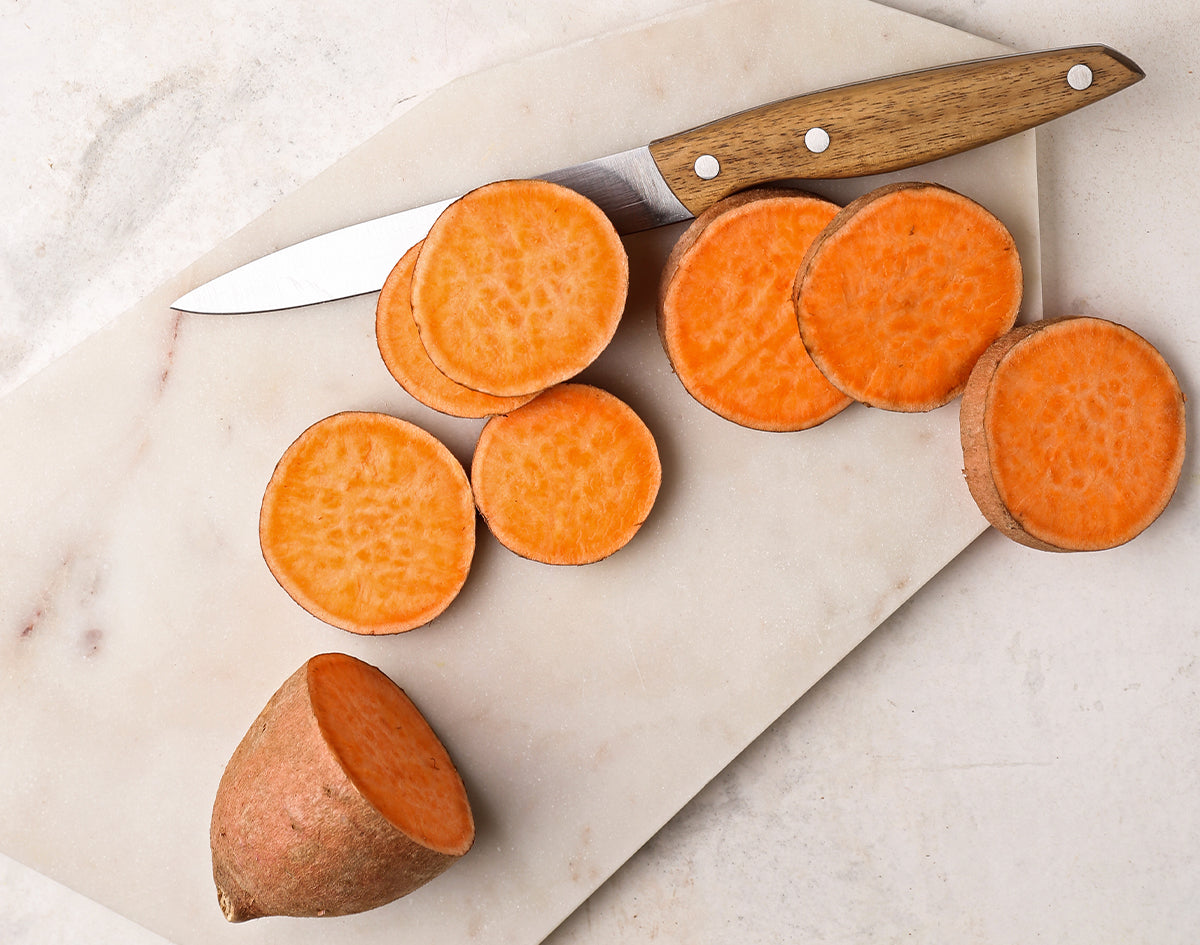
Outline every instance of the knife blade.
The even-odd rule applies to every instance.
[[[778,181],[813,181],[865,176],[909,168],[976,148],[1051,121],[1114,94],[1144,78],[1144,72],[1128,57],[1104,45],[1086,45],[972,60],[845,85],[762,105],[656,140],[648,145],[536,176],[571,187],[597,202],[623,235],[689,219],[723,197],[748,187]],[[172,309],[199,314],[247,314],[304,306],[378,291],[400,255],[425,237],[436,217],[457,197],[346,226],[265,255],[193,289],[172,304]]]

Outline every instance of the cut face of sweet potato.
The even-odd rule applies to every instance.
[[[1023,292],[1021,265],[1013,237],[998,219],[974,201],[936,184],[904,183],[879,188],[848,204],[811,245],[795,281],[794,300],[801,337],[812,359],[833,384],[853,399],[888,410],[918,412],[938,408],[961,393],[974,362],[988,345],[1015,324]]]
[[[309,662],[308,687],[313,712],[325,742],[352,784],[390,824],[424,848],[447,857],[462,856],[470,846],[474,836],[472,816],[463,785],[443,745],[407,695],[380,671],[371,672],[361,661],[333,654]]]
[[[537,180],[510,180],[484,185],[454,202],[437,219],[426,238],[414,268],[410,299],[422,343],[436,367],[462,386],[498,396],[521,396],[535,393],[574,376],[593,361],[613,338],[623,312],[628,288],[628,257],[614,226],[593,202],[566,187]]]
[[[376,312],[376,340],[383,360],[390,373],[405,390],[418,401],[437,411],[457,417],[478,418],[506,412],[528,401],[533,395],[501,398],[464,387],[447,377],[433,364],[423,346],[412,314],[410,295],[412,272],[423,243],[418,243],[404,255],[390,273],[379,295]]]
[[[492,417],[483,428],[472,462],[471,477],[479,511],[497,539],[517,555],[551,564],[586,564],[605,558],[629,542],[650,513],[661,483],[661,464],[653,435],[635,412],[621,400],[597,387],[577,383],[557,385],[506,416]]]
[[[839,210],[837,205],[794,189],[768,188],[736,194],[710,207],[686,229],[667,260],[659,294],[658,323],[662,343],[676,374],[693,398],[719,415],[743,426],[770,431],[792,431],[810,428],[834,416],[852,402],[815,367],[801,340],[792,299],[794,277],[810,244]]]
[[[212,814],[210,841],[219,903],[228,921],[238,922],[264,916],[333,916],[368,911],[407,894],[439,875],[469,850],[476,836],[473,817],[463,782],[441,741],[409,697],[378,669],[345,654],[329,653],[313,657],[284,683],[267,704],[232,755],[219,784]]]
[[[432,620],[447,607],[465,583],[474,551],[475,512],[469,483],[462,465],[437,438],[407,421],[372,412],[344,412],[322,420],[305,431],[285,452],[266,487],[260,518],[260,542],[265,562],[282,587],[306,610],[333,626],[363,635],[404,632]]]
[[[1175,375],[1156,349],[1132,330],[1103,318],[1073,317],[1020,325],[992,344],[976,364],[962,399],[960,418],[966,480],[973,496],[989,522],[1012,539],[1040,549],[1062,551],[1100,550],[1123,544],[1142,532],[1166,508],[1178,483],[1185,452],[1185,402]]]

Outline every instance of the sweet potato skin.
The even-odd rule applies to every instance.
[[[964,388],[960,405],[960,434],[964,460],[964,474],[970,492],[980,510],[991,525],[1011,540],[1039,550],[1058,551],[1064,550],[1032,536],[1016,521],[1001,498],[991,475],[986,472],[989,464],[989,453],[984,425],[988,387],[996,367],[1013,347],[1038,329],[1038,322],[1016,326],[987,348],[977,361]]]
[[[376,908],[412,892],[446,869],[460,857],[437,852],[418,844],[387,822],[353,785],[324,742],[308,691],[311,659],[289,677],[267,703],[234,752],[219,783],[211,819],[210,842],[218,902],[227,920],[235,923],[266,916],[310,917],[346,915]]]

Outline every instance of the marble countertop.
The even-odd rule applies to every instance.
[[[1048,556],[986,533],[929,583],[711,783],[550,938],[557,945],[598,942],[944,941],[1193,942],[1200,928],[1200,616],[1196,613],[1200,535],[1195,461],[1189,458],[1178,495],[1155,528],[1124,548],[1093,555]],[[0,134],[6,145],[0,254],[0,390],[10,389],[402,113],[412,101],[458,75],[692,6],[684,0],[613,0],[591,5],[525,0],[506,4],[365,1],[339,12],[260,1],[162,6],[131,0],[85,9],[61,1],[11,4],[0,16]],[[1095,109],[1062,119],[1038,132],[1044,311],[1100,314],[1128,322],[1160,346],[1189,392],[1200,374],[1200,189],[1193,170],[1200,141],[1200,88],[1191,47],[1200,19],[1190,0],[1038,3],[1033,0],[894,0],[890,5],[1023,50],[1103,41],[1128,54],[1148,72],[1146,81]],[[13,861],[0,857],[0,940],[18,945],[64,941],[142,945],[164,941]]]

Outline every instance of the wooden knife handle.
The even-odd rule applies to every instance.
[[[827,179],[863,176],[902,169],[961,152],[1024,131],[1118,92],[1144,77],[1142,70],[1125,56],[1099,44],[971,61],[829,89],[761,106],[652,142],[650,151],[672,191],[694,215],[724,196],[756,184],[785,179]]]

